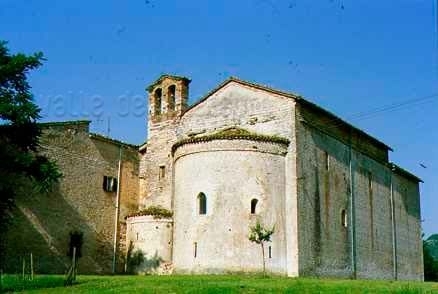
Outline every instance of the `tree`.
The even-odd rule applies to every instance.
[[[258,219],[256,223],[254,226],[250,227],[250,232],[248,237],[250,241],[260,245],[261,247],[263,263],[263,271],[264,277],[266,274],[265,257],[264,244],[267,242],[271,242],[271,237],[275,230],[275,225],[270,229],[267,228],[263,226],[259,220]]]
[[[41,131],[37,121],[40,117],[40,110],[34,102],[27,79],[28,72],[41,66],[44,59],[41,52],[27,56],[23,54],[10,54],[5,41],[0,41],[0,163],[0,225],[4,225],[8,219],[8,213],[14,206],[14,201],[24,180],[30,181],[35,188],[40,191],[48,191],[59,179],[61,175],[55,164],[37,153],[38,141]],[[0,245],[2,240],[0,235]]]
[[[438,281],[438,261],[434,259],[430,252],[431,247],[430,249],[428,242],[428,240],[423,240],[423,252],[424,272],[424,277],[425,281]]]

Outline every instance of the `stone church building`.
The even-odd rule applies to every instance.
[[[44,124],[42,152],[58,162],[65,176],[53,197],[61,200],[55,204],[50,196],[26,197],[19,203],[14,225],[8,234],[11,245],[27,238],[17,233],[25,227],[46,250],[30,245],[8,248],[12,257],[20,252],[41,251],[41,255],[59,255],[58,261],[41,262],[42,271],[51,271],[55,262],[62,269],[68,244],[68,232],[74,229],[85,231],[83,255],[80,261],[84,272],[98,272],[123,271],[127,247],[142,251],[148,259],[156,258],[177,273],[259,272],[263,267],[260,246],[248,240],[249,227],[259,221],[267,227],[276,227],[271,241],[266,246],[266,264],[268,272],[290,276],[328,276],[352,278],[423,280],[423,269],[420,212],[419,178],[388,160],[389,146],[302,97],[234,78],[225,81],[192,105],[188,104],[190,79],[165,74],[147,88],[149,103],[147,142],[139,147],[90,133],[87,121]],[[151,207],[159,206],[173,213],[172,217],[155,217],[141,212]],[[118,185],[113,191],[107,184],[113,181]],[[54,219],[65,226],[53,227]]]

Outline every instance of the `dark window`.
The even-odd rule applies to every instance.
[[[341,213],[341,223],[343,227],[347,227],[348,226],[347,213],[345,209],[343,209]]]
[[[176,89],[175,85],[172,85],[168,87],[168,93],[167,91],[168,99],[168,110],[171,111],[175,111],[175,95]]]
[[[201,193],[198,194],[199,210],[199,214],[201,215],[205,215],[207,211],[207,199],[205,194],[201,192]]]
[[[165,166],[160,166],[159,169],[159,179],[164,179],[165,177]]]
[[[161,114],[161,102],[162,92],[161,88],[159,88],[155,90],[154,97],[154,114],[157,115]]]
[[[256,208],[258,201],[257,199],[252,199],[251,202],[251,214],[255,214],[256,212]]]
[[[68,255],[69,257],[73,257],[74,254],[75,256],[75,258],[80,258],[82,255],[81,251],[83,243],[83,232],[77,231],[73,231],[69,233],[70,237],[69,248]]]
[[[108,176],[104,176],[103,179],[103,190],[107,192],[113,192],[117,191],[117,179],[113,177]]]
[[[269,258],[272,258],[272,248],[270,245],[268,248],[268,254]]]

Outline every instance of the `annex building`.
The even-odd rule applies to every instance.
[[[288,276],[304,276],[309,275],[354,278],[423,280],[423,269],[420,212],[419,178],[388,160],[389,146],[302,97],[231,77],[192,105],[188,104],[190,79],[165,74],[147,88],[149,104],[147,140],[142,146],[135,146],[88,132],[90,121],[82,121],[42,124],[41,152],[58,162],[65,177],[52,195],[28,195],[19,200],[13,223],[7,235],[9,243],[5,254],[12,260],[8,267],[13,271],[19,256],[31,251],[41,259],[37,263],[41,271],[62,271],[65,267],[70,232],[75,230],[84,232],[84,245],[79,265],[83,272],[100,273],[125,270],[127,248],[143,251],[147,261],[138,267],[139,271],[191,273],[255,272],[263,270],[260,247],[248,240],[249,227],[259,221],[269,227],[275,226],[275,231],[266,248],[267,271]],[[142,212],[156,205],[165,209],[173,215],[157,217]],[[152,260],[159,260],[157,268],[151,269]]]

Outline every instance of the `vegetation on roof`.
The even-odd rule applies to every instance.
[[[173,216],[173,212],[164,208],[160,206],[150,206],[146,208],[145,208],[134,213],[128,215],[126,218],[140,216],[153,216],[154,219],[170,218]]]
[[[183,139],[175,143],[172,147],[172,153],[174,153],[177,148],[185,144],[198,143],[203,142],[207,142],[215,140],[236,140],[240,139],[245,140],[249,140],[263,142],[269,142],[288,145],[291,142],[287,139],[279,136],[273,135],[265,135],[254,133],[244,129],[232,127],[216,132],[216,133],[200,136]]]

